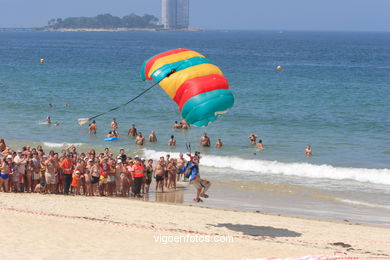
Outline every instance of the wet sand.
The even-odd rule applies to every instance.
[[[2,258],[53,259],[73,259],[88,258],[107,259],[126,258],[149,259],[153,258],[164,259],[180,258],[193,259],[205,258],[228,259],[254,258],[275,256],[282,257],[295,257],[309,255],[326,255],[333,256],[335,252],[343,252],[350,256],[366,257],[390,256],[390,228],[348,223],[263,214],[258,213],[159,203],[147,202],[133,199],[121,198],[1,193],[0,208],[0,216],[2,220],[2,236],[7,240],[7,249],[2,252]],[[160,243],[157,238],[164,236],[221,236],[233,238],[233,242],[216,243],[184,242]],[[170,193],[160,195],[170,197]]]

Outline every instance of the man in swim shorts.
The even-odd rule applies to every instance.
[[[156,180],[156,191],[158,191],[158,188],[161,187],[161,191],[164,192],[164,175],[166,170],[165,167],[164,157],[162,156],[161,155],[160,159],[155,167],[154,171],[154,175]]]
[[[96,130],[97,132],[96,128],[97,130],[95,119],[89,126],[88,128],[89,134],[95,134],[97,133]]]

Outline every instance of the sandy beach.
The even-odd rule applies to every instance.
[[[233,259],[279,257],[298,257],[310,255],[323,255],[347,258],[352,257],[366,258],[371,257],[381,258],[390,257],[390,229],[383,227],[282,216],[251,212],[237,211],[151,202],[121,198],[1,193],[0,212],[2,221],[1,232],[3,241],[7,241],[7,249],[2,252],[2,259],[84,259],[88,258],[103,259],[129,258],[146,259],[156,258],[161,259],[197,259],[201,258],[216,259]],[[206,236],[220,242],[204,242]]]

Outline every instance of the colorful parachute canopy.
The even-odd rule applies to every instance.
[[[221,115],[227,112],[234,104],[234,98],[232,93],[229,88],[228,83],[221,70],[202,55],[194,51],[187,49],[176,49],[156,55],[144,62],[141,72],[141,78],[144,80],[154,80],[158,82],[161,87],[178,105],[183,118],[190,124],[197,126],[206,126],[211,122],[215,121]],[[174,74],[169,74],[174,70]]]

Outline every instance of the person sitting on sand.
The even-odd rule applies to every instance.
[[[308,158],[309,157],[312,155],[312,150],[310,144],[308,144],[305,150],[305,154]]]
[[[258,150],[259,149],[263,149],[263,144],[261,139],[260,139],[257,145]]]
[[[145,138],[143,137],[141,132],[139,132],[137,137],[136,138],[135,142],[138,146],[139,145],[143,146],[145,143]]]
[[[186,168],[186,170],[184,174],[189,178],[190,184],[194,186],[197,191],[197,193],[196,197],[193,201],[199,202],[203,202],[203,200],[199,197],[207,198],[209,197],[206,193],[209,188],[211,185],[211,183],[205,179],[201,179],[200,177],[199,170],[199,158],[198,156],[194,156],[191,161],[189,165]]]
[[[250,144],[255,145],[256,143],[256,139],[259,137],[254,133],[253,133],[247,138],[250,139]]]
[[[222,139],[218,139],[215,145],[216,148],[220,148],[224,145],[223,144],[221,140]]]
[[[173,134],[172,136],[171,134],[171,137],[168,142],[168,146],[172,147],[176,145],[176,141]]]
[[[177,122],[179,121],[175,121],[174,126],[173,124],[173,129],[181,129],[181,125]]]
[[[155,134],[155,132],[153,129],[150,134],[148,140],[149,138],[149,142],[157,142],[157,138]]]
[[[206,147],[210,147],[210,139],[207,135],[207,133],[203,133],[205,134],[201,137],[201,142],[200,140],[201,146]]]
[[[132,123],[132,127],[128,130],[128,136],[136,137],[137,135],[137,130],[134,123],[133,125]]]

